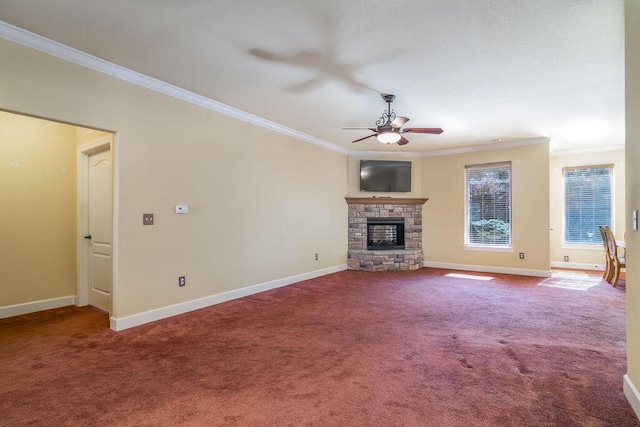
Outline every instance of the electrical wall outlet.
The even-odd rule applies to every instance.
[[[154,223],[154,214],[152,213],[143,213],[143,225],[153,225]]]
[[[519,253],[519,257],[520,259],[524,259],[525,258],[524,253]]]
[[[567,262],[569,261],[569,256],[564,256],[564,261]]]
[[[186,276],[179,276],[178,280],[179,286],[180,287],[184,287],[186,284]]]
[[[319,258],[318,253],[316,253],[315,256],[315,257],[316,262]]]

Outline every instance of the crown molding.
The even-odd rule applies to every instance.
[[[535,138],[517,141],[472,146],[448,149],[437,150],[425,152],[406,152],[384,151],[370,151],[350,150],[348,153],[349,156],[366,157],[376,156],[385,157],[405,157],[409,158],[416,157],[433,157],[446,155],[466,153],[501,149],[525,146],[546,143],[550,142],[550,138],[544,137]]]
[[[347,155],[351,150],[295,130],[219,102],[126,68],[57,42],[4,22],[0,20],[0,37],[37,50],[107,75],[184,101],[280,133],[318,146]]]
[[[421,153],[421,157],[432,157],[456,154],[484,151],[518,147],[541,144],[550,142],[550,138],[545,137],[535,138],[525,140],[484,145],[471,146],[451,149],[438,150]]]
[[[422,152],[368,151],[352,150],[279,124],[162,81],[126,68],[76,49],[4,22],[0,20],[0,37],[107,75],[168,96],[265,128],[329,150],[352,156],[404,157],[408,158],[423,157],[430,157],[499,149],[517,147],[550,142],[549,138],[544,137],[518,141]],[[620,150],[624,150],[624,144],[575,150],[560,150],[551,152],[552,156],[570,155]]]
[[[551,151],[550,155],[554,157],[558,156],[588,154],[592,153],[607,152],[625,150],[625,144],[616,144],[612,145],[595,147],[588,148],[567,150],[561,150]]]
[[[406,152],[384,151],[368,151],[350,150],[348,153],[349,156],[360,157],[373,157],[377,156],[382,157],[389,157],[412,158],[421,157],[423,153],[417,152]]]

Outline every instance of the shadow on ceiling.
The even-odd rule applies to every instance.
[[[302,93],[315,89],[331,79],[342,81],[356,92],[372,91],[380,94],[380,92],[355,79],[353,75],[357,67],[350,65],[340,64],[335,57],[334,52],[317,52],[306,50],[301,51],[288,55],[284,55],[271,52],[261,49],[254,48],[248,51],[250,55],[263,60],[312,70],[316,72],[317,76],[298,84],[289,87],[288,90],[294,93]]]

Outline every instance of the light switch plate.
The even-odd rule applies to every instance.
[[[143,225],[154,225],[154,214],[152,213],[143,213]]]
[[[188,206],[186,205],[176,205],[176,213],[179,214],[184,214],[188,213]]]

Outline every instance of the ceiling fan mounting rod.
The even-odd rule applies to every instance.
[[[391,104],[395,99],[395,95],[391,94],[381,94],[382,97],[387,104],[388,104],[387,111],[382,114],[380,118],[376,122],[376,126],[379,127],[390,126],[390,124],[396,117],[395,112],[391,110]]]

